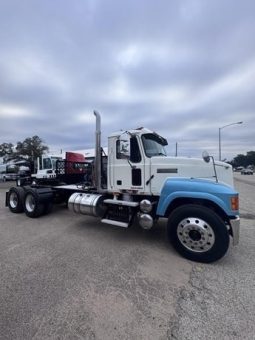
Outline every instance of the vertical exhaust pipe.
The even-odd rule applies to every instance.
[[[96,123],[95,142],[95,184],[98,192],[100,192],[102,191],[101,182],[101,117],[99,113],[95,110],[94,109],[94,114],[96,117]]]

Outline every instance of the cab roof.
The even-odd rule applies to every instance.
[[[114,132],[108,136],[111,137],[118,137],[122,135],[122,134],[129,133],[133,135],[140,135],[148,133],[155,133],[151,130],[143,127],[139,127],[141,128],[126,130],[122,130],[115,132]]]

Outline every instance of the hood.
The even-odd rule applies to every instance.
[[[151,166],[151,173],[160,178],[173,177],[197,178],[206,179],[213,181],[216,181],[214,169],[213,162],[206,163],[203,159],[196,158],[170,157],[158,156],[150,158]],[[215,165],[218,181],[233,187],[233,179],[232,166],[224,162],[216,161]]]

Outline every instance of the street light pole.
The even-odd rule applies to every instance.
[[[228,124],[219,128],[219,159],[221,162],[221,130],[225,128],[233,125],[241,124],[243,123],[241,120],[240,122],[236,122],[234,123]]]

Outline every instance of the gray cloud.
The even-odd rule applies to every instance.
[[[37,133],[53,149],[66,148],[75,149],[93,147],[94,123],[93,109],[98,109],[102,113],[103,139],[106,144],[107,135],[115,130],[146,126],[163,134],[169,141],[169,152],[173,155],[177,141],[181,155],[198,156],[205,147],[216,156],[218,152],[218,128],[227,124],[242,120],[244,124],[222,130],[222,154],[229,159],[240,153],[255,149],[254,131],[255,125],[255,105],[253,91],[255,83],[255,28],[253,16],[255,9],[254,1],[233,2],[229,0],[205,2],[201,0],[173,1],[129,1],[124,3],[116,0],[62,1],[11,1],[4,0],[0,5],[0,142],[14,142]]]

